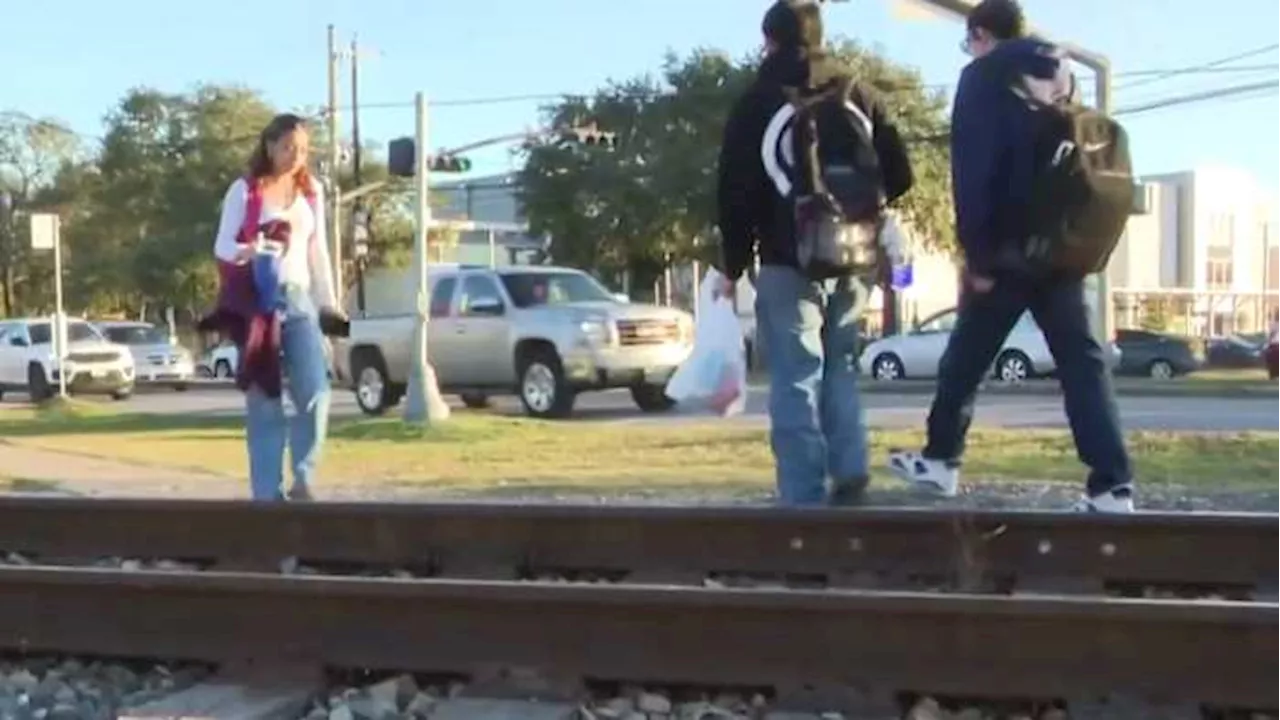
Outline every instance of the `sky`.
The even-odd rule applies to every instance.
[[[590,92],[606,82],[657,70],[665,53],[717,47],[737,57],[760,47],[759,22],[768,0],[495,0],[469,3],[428,0],[224,0],[198,3],[169,0],[43,0],[39,2],[4,2],[5,39],[0,44],[0,109],[58,119],[92,141],[102,130],[102,118],[129,88],[141,85],[178,93],[202,82],[245,85],[261,91],[282,110],[319,107],[326,99],[326,27],[334,23],[344,45],[356,34],[361,46],[360,76],[361,132],[366,142],[413,134],[413,94],[423,90],[431,101],[431,146],[449,147],[538,127],[540,100],[465,102],[478,99]],[[1280,101],[1276,94],[1280,11],[1275,0],[1023,0],[1032,23],[1050,35],[1110,56],[1115,74],[1114,107],[1120,109],[1219,88],[1270,81],[1271,91],[1124,116],[1139,174],[1155,174],[1206,165],[1238,166],[1252,173],[1270,195],[1280,186]],[[851,0],[826,7],[827,34],[851,37],[899,62],[919,68],[929,84],[949,86],[966,60],[959,50],[962,25],[948,18],[913,19],[891,0]],[[514,169],[519,162],[506,147],[471,154],[477,175]],[[1267,50],[1220,67],[1251,66],[1249,70],[1164,76],[1150,72],[1201,66],[1270,46]],[[349,104],[348,68],[343,68],[342,105]],[[340,117],[343,133],[350,131],[350,113]]]

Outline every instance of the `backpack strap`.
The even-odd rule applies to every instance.
[[[243,179],[247,187],[247,197],[245,205],[245,211],[239,238],[240,242],[247,243],[252,242],[257,235],[263,204],[263,198],[260,184],[256,178],[246,175]]]
[[[818,131],[815,110],[821,105],[829,102],[837,104],[856,118],[856,126],[865,133],[862,139],[869,144],[872,140],[873,126],[871,120],[851,97],[857,82],[850,74],[830,80],[807,92],[798,87],[788,86],[782,88],[787,101],[795,110],[795,121],[793,125],[794,156],[798,165],[797,179],[801,190],[797,193],[823,196],[828,193],[822,177],[819,155],[820,135]]]

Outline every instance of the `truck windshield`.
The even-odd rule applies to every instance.
[[[592,302],[618,302],[599,282],[585,273],[569,272],[522,272],[502,275],[502,282],[516,307],[524,308],[541,305]]]

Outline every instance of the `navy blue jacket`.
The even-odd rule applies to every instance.
[[[989,54],[970,63],[961,74],[953,107],[951,125],[951,162],[957,234],[969,271],[986,276],[998,271],[1002,255],[1022,235],[1022,212],[1035,169],[1036,114],[1027,103],[1012,92],[1011,87],[1018,77],[1029,77],[1036,96],[1047,101],[1070,93],[1072,84],[1066,60],[1054,46],[1032,38],[1003,41]]]

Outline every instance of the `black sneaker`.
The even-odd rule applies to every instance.
[[[866,478],[857,478],[857,479],[835,482],[828,494],[827,505],[834,507],[856,507],[865,504],[867,486],[870,481]]]
[[[305,502],[314,501],[314,497],[308,487],[304,485],[295,485],[288,491],[288,500],[294,502]]]

